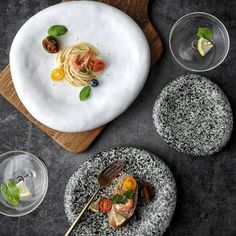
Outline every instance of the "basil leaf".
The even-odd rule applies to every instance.
[[[111,200],[112,202],[112,204],[118,204],[122,201],[123,197],[123,196],[119,194],[115,194]]]
[[[126,204],[128,201],[128,199],[125,195],[115,194],[111,200],[112,202],[112,204]]]
[[[201,38],[202,37],[206,39],[211,39],[213,37],[213,33],[212,32],[209,28],[205,27],[201,28],[203,27],[199,27],[198,30],[197,34],[198,38]]]
[[[65,34],[68,30],[65,26],[61,25],[55,25],[51,26],[48,30],[48,35],[53,36],[60,36]]]
[[[87,99],[90,95],[91,91],[91,87],[89,86],[84,87],[80,92],[80,96],[79,94],[80,97],[80,100],[83,101]]]
[[[132,199],[134,194],[134,190],[130,190],[125,192],[124,191],[124,196],[128,199]]]
[[[15,206],[19,205],[20,201],[19,191],[14,180],[11,179],[11,180],[3,182],[1,185],[1,192],[5,200],[10,204],[14,206]]]
[[[128,198],[127,197],[123,195],[122,202],[120,203],[124,204],[128,203]]]

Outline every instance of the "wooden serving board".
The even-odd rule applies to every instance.
[[[32,122],[66,150],[75,153],[79,153],[85,151],[91,144],[95,139],[103,130],[105,126],[100,127],[90,131],[73,133],[60,132],[49,128],[44,125],[31,116],[19,99],[15,90],[11,77],[10,68],[8,64],[5,69],[0,73],[0,94],[21,112],[26,118]],[[113,6],[123,11],[133,18],[140,26],[144,32],[148,40],[150,46],[151,54],[151,59],[152,65],[155,64],[161,55],[163,50],[162,43],[158,34],[153,27],[148,17],[148,0],[99,0],[99,2],[103,2]]]

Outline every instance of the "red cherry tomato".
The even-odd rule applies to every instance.
[[[103,70],[104,70],[105,66],[105,65],[104,61],[100,59],[96,59],[93,64],[93,69],[92,67],[93,72],[99,72]]]
[[[60,44],[58,40],[53,36],[47,36],[42,42],[42,44],[45,50],[49,53],[55,53],[59,52],[60,48]]]
[[[110,211],[112,207],[112,203],[110,199],[106,198],[102,198],[99,203],[99,207],[101,211],[106,212],[106,213]]]

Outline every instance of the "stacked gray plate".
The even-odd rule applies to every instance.
[[[155,197],[153,201],[145,206],[138,204],[134,215],[128,224],[122,228],[114,230],[108,226],[108,216],[101,212],[98,213],[86,212],[82,220],[78,225],[75,231],[78,236],[110,235],[129,236],[153,235],[157,236],[163,234],[170,223],[176,204],[176,185],[172,174],[167,166],[159,158],[148,152],[134,148],[126,147],[122,148],[111,149],[97,154],[80,166],[70,179],[67,185],[65,193],[65,211],[69,221],[69,223],[72,223],[76,216],[82,209],[93,192],[97,189],[98,185],[96,177],[102,169],[115,160],[125,163],[124,173],[120,175],[127,174],[133,175],[139,181],[146,181],[152,184],[155,191]],[[100,192],[97,198],[112,196],[117,179],[112,184],[112,185]]]
[[[154,124],[158,133],[170,146],[179,151],[188,154],[198,156],[206,156],[217,152],[223,148],[230,138],[233,127],[233,117],[231,107],[228,100],[221,89],[217,85],[201,75],[189,74],[191,75],[182,76],[168,84],[162,91],[154,104],[153,115]]]

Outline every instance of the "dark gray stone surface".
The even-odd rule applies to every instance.
[[[221,87],[231,103],[233,113],[236,109],[236,74],[235,70],[236,50],[236,0],[223,0],[219,1],[211,0],[206,1],[200,0],[158,0],[150,2],[150,16],[155,26],[159,31],[165,46],[165,52],[160,62],[151,69],[149,77],[140,95],[126,112],[108,125],[104,132],[88,151],[79,155],[70,154],[56,144],[37,128],[29,122],[13,107],[4,98],[0,97],[0,153],[10,150],[17,149],[28,151],[41,158],[47,165],[49,172],[49,189],[45,199],[39,208],[29,215],[19,218],[11,218],[0,216],[0,236],[46,236],[63,235],[68,226],[63,207],[64,190],[68,179],[81,163],[89,156],[103,150],[118,146],[133,146],[145,149],[152,152],[164,160],[172,171],[176,180],[178,192],[176,212],[165,236],[206,236],[210,235],[223,236],[236,236],[236,135],[234,130],[231,139],[225,148],[219,153],[207,158],[189,158],[175,151],[162,141],[156,132],[152,120],[152,110],[155,99],[165,85],[178,76],[189,73],[173,62],[168,46],[168,35],[171,27],[178,18],[187,13],[195,11],[203,11],[211,13],[223,21],[229,32],[231,39],[231,45],[229,55],[223,64],[214,70],[203,74]],[[57,2],[56,0],[0,0],[0,66],[1,70],[8,62],[8,54],[12,39],[19,28],[30,16],[42,9]]]

